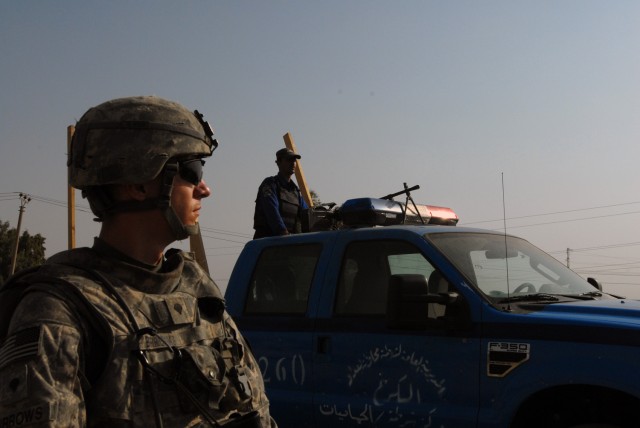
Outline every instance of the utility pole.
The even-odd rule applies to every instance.
[[[16,266],[18,249],[22,218],[25,208],[26,204],[32,199],[28,194],[19,193],[20,200],[19,217],[16,231],[16,235],[13,247],[11,265],[10,271],[10,275],[13,275]]]
[[[567,248],[566,253],[567,254],[566,259],[566,264],[567,268],[570,268],[570,248]]]

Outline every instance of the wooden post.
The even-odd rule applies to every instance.
[[[297,183],[300,189],[301,194],[303,198],[309,207],[313,207],[313,202],[306,182],[301,163],[299,158],[297,161],[297,167],[295,173]],[[288,131],[283,137],[286,147],[298,154],[293,138]]]
[[[71,169],[68,166],[68,178],[67,182],[68,192],[67,191],[68,199],[68,249],[74,249],[76,244],[75,235],[75,190],[69,183]],[[71,143],[75,130],[75,126],[67,126],[67,153],[70,158]]]

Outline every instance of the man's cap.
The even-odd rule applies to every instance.
[[[291,158],[301,159],[300,155],[287,148],[279,149],[276,153],[276,159],[278,160],[284,158],[290,159]]]

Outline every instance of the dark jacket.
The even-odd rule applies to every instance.
[[[254,227],[255,231],[254,239],[264,237],[282,235],[286,229],[289,233],[301,233],[301,226],[302,210],[309,208],[302,198],[300,191],[295,182],[283,180],[279,175],[264,178],[259,188],[255,203],[254,222]]]

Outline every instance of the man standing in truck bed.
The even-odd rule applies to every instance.
[[[269,408],[259,367],[227,311],[219,288],[189,253],[173,250],[164,251],[167,245],[198,232],[198,219],[202,200],[211,194],[202,176],[204,160],[218,146],[210,126],[197,111],[191,112],[179,104],[156,97],[128,97],[105,102],[87,111],[77,123],[68,161],[71,185],[82,190],[102,227],[92,248],[80,248],[56,254],[44,265],[18,275],[0,289],[0,425],[4,426],[99,427],[271,427]]]
[[[278,167],[278,175],[265,178],[259,188],[255,203],[254,222],[254,239],[265,237],[286,235],[301,232],[301,226],[302,210],[309,208],[301,195],[299,188],[291,178],[296,171],[297,161],[302,156],[284,147],[276,152],[276,163]]]

